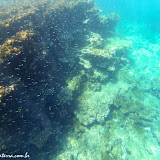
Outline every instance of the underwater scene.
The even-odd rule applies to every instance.
[[[47,160],[160,160],[160,20],[160,1],[156,0],[73,0],[0,0],[0,159],[4,159],[8,160],[12,159]]]

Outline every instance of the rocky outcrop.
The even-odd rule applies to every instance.
[[[113,73],[118,71],[122,65],[126,65],[127,61],[125,57],[131,46],[129,42],[124,41],[113,35],[116,24],[119,20],[119,15],[113,14],[102,17],[98,15],[100,11],[92,1],[49,1],[51,2],[43,1],[38,3],[22,3],[20,7],[16,4],[12,6],[10,10],[4,7],[3,12],[0,12],[0,78],[0,104],[1,108],[0,117],[1,129],[0,138],[4,140],[0,142],[2,152],[13,153],[17,153],[26,150],[30,152],[33,159],[45,159],[46,153],[42,155],[38,154],[46,148],[44,152],[48,152],[49,148],[56,152],[61,149],[60,143],[63,139],[62,135],[70,129],[74,119],[83,126],[88,127],[96,123],[102,124],[108,116],[112,102],[113,97],[109,99],[105,99],[105,93],[99,96],[104,89],[102,84],[106,84],[114,75]]]

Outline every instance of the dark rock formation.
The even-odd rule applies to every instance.
[[[119,20],[119,16],[115,14],[104,17],[98,17],[99,10],[93,2],[79,1],[51,1],[44,1],[37,3],[20,4],[23,6],[13,5],[10,10],[4,7],[0,13],[0,102],[0,122],[1,128],[0,137],[1,151],[10,154],[23,154],[27,151],[34,160],[44,158],[49,159],[48,152],[54,149],[55,153],[63,147],[60,144],[65,138],[64,134],[71,129],[72,121],[75,116],[74,111],[78,102],[77,98],[83,91],[84,86],[83,83],[89,81],[91,82],[97,79],[106,79],[108,75],[105,77],[101,76],[106,68],[112,72],[119,61],[114,61],[115,57],[112,60],[108,60],[111,53],[105,53],[103,45],[104,39],[112,33],[116,24]],[[96,74],[101,75],[96,77],[93,67],[101,71]],[[117,48],[114,48],[114,57],[118,54]],[[101,90],[99,86],[95,91]],[[98,59],[98,65],[94,60]],[[93,75],[92,79],[89,79],[90,75]],[[103,60],[105,64],[101,63],[102,58]],[[89,50],[85,54],[85,49]],[[92,40],[88,41],[90,37]]]

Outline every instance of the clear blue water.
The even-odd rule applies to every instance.
[[[158,19],[160,18],[160,6],[159,8],[160,2],[157,0],[152,0],[154,1],[147,0],[143,0],[139,1],[133,0],[127,1],[129,0],[105,0],[97,0],[95,1],[99,8],[103,10],[102,14],[106,14],[114,12],[118,13],[121,17],[122,21],[128,21],[131,23],[135,22],[140,23],[144,23],[154,30],[155,31],[160,31],[160,24]]]

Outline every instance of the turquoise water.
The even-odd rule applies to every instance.
[[[160,24],[158,20],[160,15],[160,7],[159,9],[160,2],[157,0],[149,1],[151,0],[143,0],[139,1],[131,0],[132,1],[124,0],[117,0],[119,1],[113,0],[104,1],[102,0],[97,0],[96,3],[99,7],[103,11],[102,14],[107,14],[113,12],[114,12],[118,13],[121,17],[122,21],[128,21],[131,23],[135,22],[136,23],[145,23],[150,28],[154,30],[159,32],[160,30],[159,24],[160,26]]]
[[[151,1],[147,0],[136,1],[134,0],[95,0],[95,3],[88,1],[61,0],[13,1],[0,0],[0,111],[0,158],[9,159],[9,155],[15,156],[20,155],[23,157],[16,159],[47,160],[159,160],[160,154],[160,82],[160,24],[159,20],[160,12],[160,2],[156,0]]]

